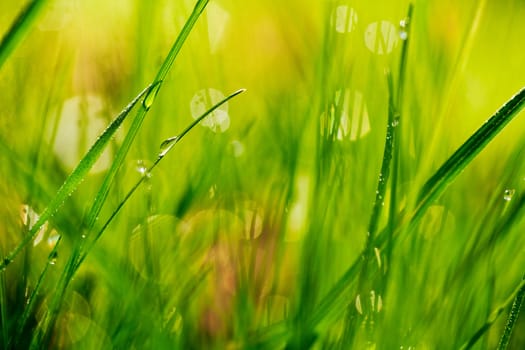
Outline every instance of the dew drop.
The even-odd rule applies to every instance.
[[[504,197],[503,197],[506,202],[511,201],[515,193],[515,189],[506,189],[504,192]]]
[[[408,36],[408,32],[404,30],[402,30],[399,32],[399,36],[401,40],[407,40]]]
[[[151,88],[148,92],[142,103],[143,107],[148,111],[153,104],[160,89],[162,81],[157,81]]]
[[[396,127],[399,125],[399,118],[394,118],[391,123],[391,126],[395,128]]]
[[[179,140],[179,138],[180,137],[176,136],[167,139],[161,143],[159,157],[164,157],[170,150]]]

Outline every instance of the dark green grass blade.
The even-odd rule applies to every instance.
[[[134,98],[110,124],[102,133],[99,137],[59,189],[39,218],[29,230],[22,240],[0,263],[0,270],[9,265],[22,249],[33,239],[44,223],[58,211],[66,199],[74,192],[85,177],[91,168],[100,156],[116,131],[125,119],[131,110],[140,99],[149,91],[150,87],[147,87]]]
[[[509,344],[513,329],[519,316],[522,305],[525,298],[525,285],[522,285],[515,297],[510,311],[508,316],[506,325],[497,348],[499,350],[506,350]],[[525,277],[522,279],[525,280]]]
[[[31,315],[35,310],[35,303],[43,281],[46,276],[49,269],[52,264],[53,259],[56,259],[57,254],[61,239],[60,235],[48,257],[47,263],[44,268],[40,274],[36,284],[27,301],[27,304],[22,315],[19,320],[17,326],[16,335],[14,341],[14,345],[17,346],[19,345],[25,328],[28,320]]]
[[[378,229],[379,220],[383,210],[387,187],[390,176],[394,175],[392,180],[397,181],[396,175],[396,163],[391,165],[395,154],[397,150],[398,127],[402,105],[405,78],[407,62],[409,30],[409,23],[412,19],[413,8],[413,4],[410,3],[407,12],[407,16],[401,21],[399,30],[404,32],[405,37],[402,44],[399,65],[397,86],[394,90],[393,78],[389,70],[386,73],[387,84],[389,93],[388,104],[388,113],[386,133],[382,163],[376,189],[376,195],[369,223],[366,241],[364,250],[362,254],[363,258],[358,279],[357,294],[362,296],[366,295],[367,290],[379,290],[377,285],[371,286],[370,283],[379,284],[384,284],[384,282],[372,281],[370,274],[371,265],[376,258],[374,250],[376,246],[376,237]],[[343,342],[344,346],[351,346],[355,332],[358,328],[357,323],[360,318],[355,308],[349,305],[347,313],[346,327]],[[368,305],[368,298],[364,298],[364,310],[370,326],[374,323],[372,305]],[[392,196],[395,193],[396,183],[391,184]]]
[[[9,56],[20,42],[31,27],[32,24],[37,17],[47,0],[31,0],[20,12],[9,29],[5,34],[0,42],[0,70],[3,65]]]
[[[201,121],[222,105],[243,92],[247,90],[243,89],[240,89],[225,98],[216,104],[186,127],[183,131],[176,136],[166,139],[160,146],[160,151],[156,160],[146,171],[145,174],[150,174],[171,149],[190,131]],[[79,268],[81,264],[85,259],[93,247],[122,208],[133,194],[145,180],[148,176],[142,176],[128,192],[124,198],[119,204],[90,243],[88,243],[80,254],[78,261],[75,266],[75,272]]]
[[[2,341],[0,343],[4,349],[7,349],[8,343],[8,320],[6,307],[3,306],[7,304],[7,300],[5,278],[5,270],[0,270],[0,305],[2,306],[0,309],[0,322],[2,327],[0,336]]]
[[[199,0],[196,4],[191,14],[169,52],[152,83],[153,86],[143,101],[143,107],[138,111],[128,132],[119,150],[116,155],[111,167],[106,176],[103,183],[96,196],[92,206],[87,216],[87,231],[91,230],[100,212],[109,192],[109,189],[132,143],[142,124],[160,89],[162,84],[174,61],[197,20],[205,8],[209,0]]]
[[[446,188],[456,177],[479,153],[518,113],[523,107],[525,103],[525,88],[523,88],[506,103],[480,128],[459,148],[453,154],[436,172],[424,185],[420,192],[416,209],[412,219],[415,220],[419,219],[425,210]]]
[[[506,103],[480,128],[452,155],[426,183],[422,190],[417,209],[407,222],[413,224],[422,216],[430,204],[456,177],[481,151],[520,111],[525,103],[525,87],[515,95]],[[362,263],[362,259],[358,258],[322,300],[312,314],[309,320],[311,327],[315,327],[324,320],[327,315],[332,314],[349,303],[351,298],[346,294],[350,291]],[[376,245],[381,246],[386,241],[383,233],[376,238]],[[400,228],[398,228],[392,243],[399,237]]]
[[[366,294],[367,290],[373,289],[369,283],[373,283],[370,279],[369,271],[371,268],[370,264],[375,260],[375,255],[374,250],[379,220],[383,210],[385,197],[389,178],[391,171],[390,166],[392,159],[397,126],[398,113],[394,104],[393,85],[391,74],[387,72],[387,78],[390,92],[389,101],[389,106],[385,142],[382,163],[376,189],[376,194],[370,219],[368,229],[365,246],[362,256],[363,260],[360,270],[358,279],[357,294],[362,296]],[[348,308],[344,337],[343,338],[344,345],[351,347],[355,332],[358,328],[357,323],[361,320],[354,307],[350,306]],[[367,302],[369,298],[364,298],[363,311],[371,323],[373,310],[369,306]]]
[[[106,175],[101,186],[97,192],[94,200],[85,220],[86,239],[81,240],[81,243],[75,247],[61,275],[56,291],[44,320],[42,326],[32,339],[31,348],[37,348],[46,343],[54,324],[60,308],[62,298],[69,283],[74,274],[78,259],[86,241],[92,230],[109,193],[110,188],[118,171],[123,163],[126,156],[147,114],[154,102],[164,80],[179,52],[198,19],[208,3],[209,0],[198,0],[191,14],[174,43],[158,72],[142,103],[142,107],[137,112],[122,144],[115,156],[111,166]]]
[[[525,278],[521,282],[510,295],[498,308],[494,310],[484,323],[473,335],[467,342],[465,342],[461,348],[461,350],[471,349],[476,343],[483,335],[495,322],[500,315],[519,297],[522,302],[525,292]]]

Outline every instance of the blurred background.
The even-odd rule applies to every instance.
[[[406,16],[408,1],[253,1],[212,0],[197,23],[170,72],[127,157],[100,217],[107,217],[157,157],[162,140],[177,134],[209,107],[240,87],[248,89],[195,128],[164,160],[116,218],[81,269],[58,324],[66,330],[54,340],[59,347],[126,344],[118,329],[137,329],[137,348],[150,345],[148,322],[159,323],[159,334],[180,334],[184,324],[187,343],[198,344],[202,336],[227,342],[230,334],[241,334],[245,317],[252,320],[244,326],[254,328],[284,319],[297,307],[308,251],[304,247],[305,237],[319,236],[312,258],[316,265],[312,300],[318,301],[357,257],[363,247],[383,152],[388,106],[387,70],[397,79],[400,48],[407,35],[409,42],[405,92],[400,122],[399,197],[395,213],[411,208],[423,183],[498,108],[525,84],[524,1],[415,1],[409,34],[399,24]],[[22,225],[30,226],[109,121],[140,91],[151,82],[195,4],[190,0],[117,0],[111,1],[49,0],[32,29],[0,70],[0,230],[2,255],[11,250],[20,239]],[[519,116],[474,160],[429,211],[418,230],[417,240],[401,242],[394,252],[393,279],[387,306],[384,347],[450,348],[450,335],[458,346],[512,290],[524,272],[523,219],[513,217],[507,229],[500,228],[513,198],[521,196],[525,187],[523,114]],[[43,291],[39,310],[45,310],[46,299],[73,244],[79,239],[83,219],[129,125],[127,121],[85,181],[27,250],[31,251],[6,274],[8,295],[16,299],[18,284],[33,287],[59,233],[65,241]],[[0,33],[5,33],[24,4],[9,0],[0,2]],[[198,292],[190,288],[207,264],[213,267]],[[504,319],[484,341],[487,346],[497,342]],[[319,140],[328,135],[333,136],[330,152],[322,154]],[[241,276],[244,267],[250,266],[249,283],[243,284]],[[182,312],[179,300],[197,300]],[[28,273],[26,282],[16,277],[20,268]],[[147,311],[158,307],[161,321]],[[245,291],[254,300],[240,302]],[[434,329],[449,330],[447,337]],[[158,344],[169,344],[169,335]]]

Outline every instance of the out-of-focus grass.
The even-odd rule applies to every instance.
[[[523,272],[523,199],[525,187],[523,116],[519,116],[464,170],[410,232],[393,246],[391,253],[378,252],[387,280],[373,293],[377,312],[373,333],[367,332],[364,321],[352,344],[341,344],[346,309],[332,311],[308,334],[300,334],[300,320],[318,312],[319,303],[359,255],[364,245],[382,159],[388,108],[388,90],[384,70],[392,71],[396,80],[401,45],[397,24],[405,16],[408,2],[251,1],[247,3],[213,0],[197,23],[132,146],[99,218],[107,218],[158,154],[160,143],[193,121],[190,101],[199,90],[213,88],[225,94],[244,86],[249,92],[228,106],[229,128],[221,134],[203,126],[193,130],[128,202],[83,263],[69,287],[51,341],[55,348],[140,348],[239,347],[256,343],[272,347],[312,344],[315,348],[348,347],[455,349],[468,341],[520,282]],[[193,1],[50,1],[0,69],[0,254],[3,258],[25,234],[20,209],[24,203],[40,214],[71,170],[67,157],[79,160],[93,140],[86,134],[98,119],[107,125],[132,95],[151,81],[194,5]],[[411,210],[426,179],[505,101],[524,85],[523,19],[525,7],[520,1],[480,2],[416,1],[411,23],[403,106],[399,123],[396,208],[389,209],[391,190],[387,190],[380,229],[388,225],[388,214]],[[120,135],[109,148],[106,165],[102,162],[49,222],[42,242],[29,248],[2,273],[2,312],[5,331],[14,329],[52,249],[54,233],[62,235],[61,245],[44,279],[25,333],[29,339],[49,307],[60,272],[80,237],[83,219],[104,176],[104,171],[123,139]],[[378,55],[367,47],[371,22],[389,21],[393,25],[396,44],[388,54]],[[5,33],[24,4],[8,0],[0,3],[0,34]],[[500,317],[476,343],[477,348],[495,348],[506,320]],[[337,13],[350,13],[354,13],[351,32],[338,33]],[[524,343],[522,321],[518,321],[510,344],[518,348]],[[64,112],[64,102],[78,95],[77,116]],[[65,138],[60,125],[65,121],[70,130],[81,130],[72,143]],[[346,296],[345,306],[357,308],[355,290]],[[94,117],[89,116],[89,102],[99,104]],[[475,31],[470,30],[477,12],[480,20]],[[370,296],[359,296],[361,307]],[[325,121],[333,115],[335,127]]]

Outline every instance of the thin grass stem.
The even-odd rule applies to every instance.
[[[29,30],[41,11],[47,1],[48,0],[30,0],[19,13],[14,21],[0,42],[0,70],[7,59],[14,50],[21,42]]]

